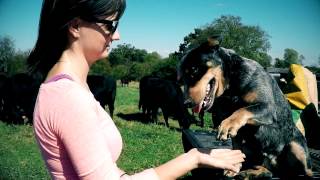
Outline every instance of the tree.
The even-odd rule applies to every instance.
[[[257,53],[258,57],[257,55],[256,61],[261,65],[264,67],[270,67],[271,65],[272,57],[266,53],[260,52],[262,53]]]
[[[125,76],[127,74],[128,70],[127,66],[125,65],[123,65],[119,64],[121,65],[116,65],[112,67],[112,69],[111,76],[115,78],[116,79],[121,79],[121,77]]]
[[[283,51],[285,51],[284,54],[284,60],[287,64],[291,65],[289,64],[302,64],[300,63],[299,62],[299,57],[298,59],[299,55],[298,52],[296,50],[288,48],[287,48]]]
[[[152,69],[153,64],[151,63],[140,63],[134,62],[131,67],[130,67],[128,72],[126,76],[128,78],[131,80],[139,80],[144,76],[150,74]]]
[[[149,62],[147,63],[152,62],[156,62],[160,60],[161,60],[161,56],[156,52],[150,52],[152,53],[148,53],[144,58],[144,62]]]
[[[8,36],[2,37],[0,35],[0,72],[7,73],[8,71],[8,67],[9,61],[13,58],[15,51],[14,43],[12,39]]]
[[[298,60],[299,64],[303,65],[303,63],[305,59],[305,57],[301,54],[300,56],[299,54],[299,59]]]
[[[175,55],[179,57],[181,57],[183,54],[184,53],[190,49],[200,44],[199,40],[205,39],[202,37],[200,37],[202,30],[198,28],[197,28],[193,30],[195,31],[191,33],[190,33],[185,37],[184,38],[184,42],[179,45],[179,52],[176,52]]]
[[[112,66],[121,64],[124,65],[130,65],[130,63],[137,62],[144,62],[145,56],[148,54],[146,50],[142,49],[137,49],[133,46],[129,44],[121,44],[119,45],[111,51],[108,58],[111,65]]]
[[[107,58],[105,58],[98,61],[99,62],[94,63],[90,69],[90,74],[106,75],[110,75],[112,70],[111,66]]]
[[[285,68],[289,67],[290,64],[289,64],[283,60],[279,58],[275,58],[275,62],[274,66],[278,68]]]
[[[271,60],[267,55],[267,52],[270,48],[269,35],[258,26],[254,26],[242,25],[240,17],[230,16],[222,16],[211,23],[207,25],[202,28],[196,28],[193,32],[189,34],[184,38],[184,42],[180,44],[179,50],[176,54],[180,57],[184,54],[190,49],[197,46],[206,40],[208,37],[216,35],[221,35],[222,39],[221,42],[221,46],[226,47],[224,48],[234,49],[239,55],[255,60],[259,62],[263,62],[263,65],[267,65],[271,64]],[[270,62],[265,62],[269,60]]]
[[[115,78],[119,79],[123,77],[127,77],[131,80],[138,80],[143,76],[151,73],[155,65],[161,61],[161,57],[157,52],[153,52],[149,53],[144,49],[138,49],[133,46],[129,44],[121,44],[114,48],[109,55],[108,59],[112,68],[112,73],[110,74],[113,74]]]
[[[176,56],[169,55],[169,57],[164,59],[154,66],[151,74],[162,78],[165,79],[175,81],[177,80],[177,72],[176,68],[179,61],[178,60]]]
[[[299,54],[296,50],[288,48],[287,47],[284,51],[284,54],[283,59],[276,58],[275,60],[275,64],[274,66],[278,68],[287,68],[292,64],[300,64],[302,65],[303,60],[304,62],[304,56],[302,55],[299,56]]]
[[[15,52],[11,59],[7,62],[7,74],[10,75],[16,74],[19,73],[26,73],[28,72],[27,59],[30,53],[30,51],[28,50],[26,51],[19,51]]]

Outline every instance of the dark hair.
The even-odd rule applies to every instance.
[[[123,13],[126,7],[126,3],[125,0],[44,0],[42,6],[37,41],[27,60],[29,69],[32,73],[39,72],[45,76],[51,68],[58,60],[62,54],[63,51],[67,48],[68,42],[68,26],[71,21],[76,18],[91,19],[104,19],[109,16],[116,15],[116,20],[119,20]]]

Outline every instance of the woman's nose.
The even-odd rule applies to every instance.
[[[120,34],[117,29],[112,35],[112,40],[120,40]]]

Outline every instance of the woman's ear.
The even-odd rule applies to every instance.
[[[79,29],[81,21],[80,19],[76,18],[74,19],[69,23],[68,28],[69,32],[72,37],[77,38],[79,37]]]

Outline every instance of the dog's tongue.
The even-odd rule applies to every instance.
[[[202,105],[202,101],[201,103],[194,107],[192,110],[194,113],[199,113],[201,111]]]

